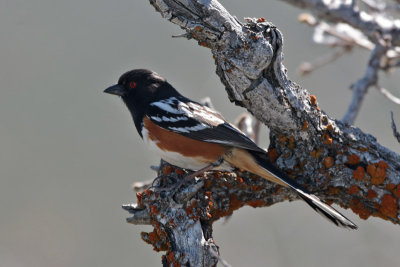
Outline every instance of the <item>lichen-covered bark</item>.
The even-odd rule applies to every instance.
[[[311,0],[282,0],[295,6],[306,9],[316,15],[320,21],[317,22],[315,18],[309,15],[303,15],[300,20],[307,23],[315,28],[314,35],[314,41],[327,45],[343,47],[342,52],[349,51],[355,46],[359,46],[371,50],[371,54],[364,76],[350,86],[353,91],[353,96],[350,104],[342,120],[349,125],[354,123],[369,88],[373,87],[393,103],[400,104],[400,99],[392,94],[389,90],[381,87],[379,83],[379,72],[393,69],[400,66],[399,64],[400,56],[399,52],[400,38],[400,19],[394,19],[390,11],[398,12],[398,4],[390,3],[390,1],[355,1],[339,0],[333,1]],[[340,53],[330,58],[335,60]],[[309,68],[307,71],[313,70]]]
[[[263,18],[249,19],[243,24],[233,17],[216,0],[150,0],[150,2],[163,17],[176,24],[186,31],[188,38],[194,38],[200,45],[210,48],[216,65],[216,72],[225,86],[230,100],[245,108],[270,128],[270,143],[269,154],[278,167],[290,174],[301,184],[323,199],[351,209],[363,219],[374,216],[399,224],[400,174],[400,156],[379,144],[374,137],[330,117],[319,108],[316,97],[311,95],[307,91],[288,79],[283,63],[283,42],[281,33],[277,28]],[[216,247],[212,240],[212,222],[221,217],[231,214],[233,210],[245,205],[257,207],[270,205],[288,199],[296,199],[295,195],[287,190],[249,174],[237,172],[236,174],[210,173],[198,184],[191,184],[175,194],[158,187],[138,195],[139,207],[125,206],[134,216],[128,220],[133,223],[150,223],[155,227],[155,231],[142,236],[145,241],[150,243],[158,250],[168,251],[163,260],[164,265],[171,266],[176,263],[193,266],[213,266],[217,260],[215,255]],[[176,178],[176,173],[164,166],[161,175]]]

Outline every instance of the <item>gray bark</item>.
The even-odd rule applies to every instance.
[[[316,98],[288,78],[283,63],[283,43],[281,31],[264,19],[247,19],[244,24],[231,15],[215,0],[150,0],[150,2],[163,17],[185,30],[187,38],[194,38],[201,45],[209,48],[215,61],[217,73],[225,87],[230,100],[236,104],[245,108],[270,129],[270,155],[278,167],[294,177],[296,181],[326,201],[335,203],[345,208],[350,208],[363,219],[374,216],[399,224],[400,171],[400,156],[379,144],[374,137],[357,128],[330,117],[319,108]],[[184,174],[181,170],[162,164],[159,171],[160,179],[155,187],[138,194],[138,204],[124,206],[133,216],[127,221],[136,224],[151,224],[156,229],[151,233],[143,233],[142,238],[154,246],[155,250],[167,252],[163,259],[164,267],[179,264],[186,266],[215,266],[218,260],[218,250],[212,239],[212,223],[221,217],[229,215],[235,210],[245,205],[256,207],[266,206],[286,200],[295,200],[297,196],[284,188],[248,173],[228,173],[214,172],[205,174],[199,181],[193,181],[176,191],[166,190],[161,186],[169,186]],[[297,1],[305,4],[317,1]]]

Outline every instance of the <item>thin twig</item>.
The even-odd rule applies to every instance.
[[[202,98],[200,101],[200,103],[210,108],[215,109],[210,97],[207,96],[207,97]]]
[[[255,119],[255,123],[253,129],[254,127],[254,141],[258,146],[259,144],[259,139],[261,126],[261,122],[259,120]]]
[[[393,116],[393,112],[391,110],[391,122],[392,120],[391,126],[393,130],[393,134],[399,143],[400,143],[400,134],[397,130],[396,124],[395,124]]]
[[[385,1],[379,0],[361,0],[361,1],[366,7],[375,12],[380,13],[391,11],[397,11],[400,9],[400,5],[395,3],[386,3]],[[394,1],[400,2],[400,1],[396,0]]]
[[[381,12],[385,11],[386,7],[387,9],[387,5],[384,1],[378,0],[361,0],[361,1],[365,6],[374,11]]]
[[[350,104],[347,111],[342,120],[345,124],[353,124],[357,116],[362,104],[364,97],[367,92],[369,87],[377,84],[378,80],[378,72],[380,68],[380,64],[381,58],[385,53],[387,51],[387,47],[381,44],[381,42],[377,42],[375,48],[372,52],[370,58],[366,71],[363,77],[351,86],[353,90],[353,96]]]
[[[352,51],[352,49],[348,47],[343,47],[342,49],[332,52],[334,53],[324,55],[318,58],[312,62],[303,62],[299,67],[299,74],[303,76],[307,75],[319,68],[320,68],[328,64],[333,62],[345,54],[351,51]]]
[[[315,28],[314,33],[313,39],[315,42],[332,46],[338,46],[346,48],[357,46],[365,49],[372,50],[374,46],[361,31],[345,23],[329,24],[323,21],[318,21],[312,14],[304,13],[298,16],[299,21],[308,25]]]
[[[212,247],[209,247],[209,250],[212,255],[218,258],[218,260],[221,264],[222,266],[227,267],[232,267],[231,265],[220,256],[220,254],[213,250]]]
[[[154,180],[145,180],[147,181],[142,181],[133,183],[132,188],[135,192],[142,192],[148,189],[152,185],[153,181]]]
[[[258,144],[259,140],[260,131],[261,125],[260,121],[255,118],[250,114],[246,112],[238,116],[238,117],[235,121],[235,126],[243,132],[243,133],[257,144]]]
[[[400,98],[399,98],[395,96],[390,92],[386,89],[378,85],[375,85],[376,89],[387,98],[394,103],[400,105]]]
[[[300,8],[311,10],[316,16],[327,21],[336,22],[343,22],[363,32],[371,42],[376,42],[377,39],[376,32],[382,33],[383,35],[388,34],[392,35],[393,39],[392,42],[394,46],[400,45],[400,27],[398,22],[397,24],[398,19],[388,18],[387,14],[381,12],[379,17],[360,9],[356,4],[356,0],[350,1],[326,1],[304,0],[282,0]],[[385,23],[381,22],[385,19]]]

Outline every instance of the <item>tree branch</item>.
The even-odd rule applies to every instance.
[[[186,31],[186,37],[195,39],[200,45],[210,48],[216,65],[216,71],[225,87],[231,101],[245,108],[270,129],[270,140],[269,155],[279,168],[295,178],[297,182],[327,201],[351,209],[363,219],[374,216],[399,224],[400,171],[400,156],[379,144],[373,136],[364,133],[359,129],[345,124],[330,117],[319,108],[316,98],[298,85],[288,79],[283,62],[283,40],[279,30],[263,18],[255,19],[246,18],[247,23],[243,24],[230,14],[215,0],[150,0],[150,2],[163,17],[179,26]],[[205,174],[199,182],[193,181],[175,194],[159,186],[138,194],[138,205],[124,207],[134,215],[127,221],[137,224],[152,224],[155,229],[152,233],[143,233],[141,237],[158,251],[168,251],[163,258],[164,267],[177,263],[187,266],[214,266],[218,261],[218,250],[212,239],[212,222],[245,205],[255,207],[268,206],[281,201],[297,199],[297,195],[290,191],[251,174],[238,171],[234,173],[215,172]],[[170,186],[185,173],[163,163],[158,174],[163,177],[163,186]],[[369,28],[378,27],[376,23],[363,21]],[[338,10],[345,8],[353,12],[349,6],[340,6]],[[310,4],[317,1],[297,1]],[[358,27],[367,27],[359,22]],[[376,53],[381,53],[380,48],[376,48]]]
[[[394,20],[387,13],[389,6],[393,6],[392,10],[397,10],[398,4],[389,5],[382,1],[362,1],[367,10],[362,10],[357,6],[356,1],[333,1],[303,0],[299,1],[285,0],[284,1],[301,8],[308,8],[323,21],[317,21],[313,16],[306,14],[300,15],[300,21],[304,22],[314,27],[314,41],[318,43],[334,46],[340,46],[347,52],[351,51],[354,47],[358,46],[372,50],[368,66],[365,75],[354,84],[352,85],[353,93],[352,100],[345,115],[342,120],[349,125],[354,123],[362,104],[364,97],[370,86],[374,86],[391,101],[397,100],[392,94],[378,85],[378,76],[379,70],[387,70],[399,66],[400,55],[399,42],[400,38],[399,31],[399,20]],[[303,64],[303,73],[309,73],[315,68],[320,66],[329,60],[333,60],[338,58],[334,55],[321,62],[321,60],[315,64]]]
[[[377,43],[376,34],[377,32],[383,35],[388,35],[393,37],[392,41],[394,46],[400,46],[400,33],[399,20],[395,20],[391,18],[387,18],[383,16],[375,16],[363,11],[361,11],[354,0],[350,1],[343,0],[335,1],[305,0],[281,0],[294,6],[312,11],[315,15],[326,20],[337,22],[343,22],[353,27],[362,31],[372,43]]]
[[[393,116],[393,112],[391,110],[391,125],[393,132],[394,137],[396,138],[399,143],[400,143],[400,134],[397,130],[396,124],[395,124]]]
[[[345,123],[349,124],[353,124],[357,116],[362,104],[364,97],[368,90],[369,86],[377,85],[378,79],[378,72],[380,68],[380,62],[382,57],[385,53],[388,48],[378,42],[375,47],[371,54],[366,71],[363,77],[351,86],[353,90],[353,96],[351,102],[345,115],[342,120]]]

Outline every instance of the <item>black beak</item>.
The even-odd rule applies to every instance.
[[[105,93],[113,94],[116,95],[121,96],[121,97],[125,95],[125,93],[123,89],[120,85],[116,84],[116,85],[111,86],[104,90]]]

